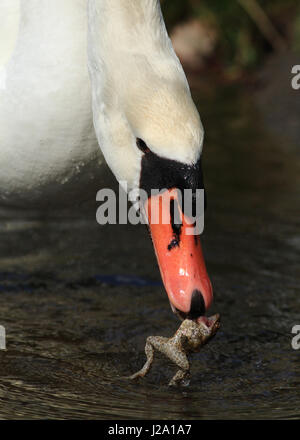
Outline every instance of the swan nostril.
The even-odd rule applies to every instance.
[[[190,310],[188,314],[188,318],[193,319],[195,319],[199,317],[204,315],[206,310],[205,309],[205,304],[204,299],[200,291],[196,289],[195,289],[192,294],[191,305]]]

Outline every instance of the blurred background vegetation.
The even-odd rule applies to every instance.
[[[164,17],[175,48],[185,67],[195,70],[204,70],[221,72],[225,78],[234,79],[247,75],[260,66],[271,54],[289,51],[300,51],[300,0],[161,0]]]

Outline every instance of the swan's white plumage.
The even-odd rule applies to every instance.
[[[91,93],[87,65],[86,45],[87,25],[86,0],[20,0],[20,19],[17,40],[13,51],[6,64],[2,67],[6,77],[5,87],[0,92],[0,199],[4,204],[28,206],[40,203],[46,205],[55,203],[61,199],[73,202],[84,187],[88,187],[91,175],[96,172],[99,155],[98,147],[92,124]],[[16,0],[10,0],[12,5]]]
[[[0,200],[16,205],[57,198],[59,192],[71,197],[73,188],[78,192],[83,189],[96,174],[101,159],[92,123],[92,96],[95,129],[103,153],[109,166],[119,180],[127,180],[130,188],[136,186],[139,178],[141,153],[136,147],[136,136],[144,139],[152,150],[162,156],[188,163],[195,162],[201,152],[203,137],[203,131],[198,113],[193,103],[185,76],[167,35],[157,0],[44,0],[0,0],[0,11],[6,8],[11,25],[6,47],[0,46],[0,78],[3,86],[0,91]],[[92,88],[88,76],[87,62],[89,66]]]
[[[0,3],[0,72],[4,69],[1,67],[6,65],[10,58],[14,48],[18,34],[20,15],[20,0],[2,0]]]
[[[200,155],[203,139],[203,130],[198,113],[192,100],[188,84],[180,63],[173,49],[164,25],[158,0],[150,0],[138,2],[131,0],[89,0],[89,65],[92,83],[94,120],[97,135],[104,155],[113,172],[120,179],[129,181],[129,187],[134,186],[133,175],[137,179],[140,171],[139,162],[140,155],[135,147],[136,137],[142,138],[154,152],[161,156],[187,163],[194,163]]]

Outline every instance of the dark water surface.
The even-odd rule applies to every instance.
[[[300,230],[299,223],[299,155],[295,146],[287,143],[265,126],[251,92],[227,87],[220,90],[195,88],[194,95],[199,95],[199,107],[206,130],[204,165],[208,199],[205,233],[203,239],[208,268],[215,289],[215,304],[212,310],[222,314],[222,327],[215,339],[198,354],[192,356],[192,380],[188,388],[169,389],[166,385],[176,369],[162,357],[158,357],[149,376],[138,383],[127,382],[121,377],[134,372],[143,365],[145,358],[143,351],[146,337],[150,335],[172,336],[179,323],[172,314],[162,287],[151,244],[144,226],[97,226],[93,212],[83,218],[66,218],[46,221],[17,219],[0,221],[0,324],[7,328],[7,351],[0,351],[0,418],[93,418],[108,419],[152,418],[175,419],[250,418],[300,418],[300,351],[291,349],[292,325],[300,324],[299,283]]]

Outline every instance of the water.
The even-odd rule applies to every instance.
[[[292,325],[300,324],[299,303],[299,266],[300,244],[299,209],[299,154],[294,145],[282,141],[279,135],[266,126],[252,92],[231,87],[198,87],[194,86],[194,91],[206,130],[204,165],[208,198],[205,232],[203,239],[208,268],[215,289],[215,302],[212,312],[221,312],[222,327],[215,339],[198,354],[191,356],[192,378],[189,388],[169,389],[166,385],[176,370],[164,357],[157,357],[150,375],[138,383],[131,383],[121,378],[136,371],[143,365],[145,358],[143,351],[146,337],[150,335],[171,336],[180,324],[171,312],[161,284],[151,244],[144,226],[98,226],[94,221],[95,210],[75,219],[71,217],[44,220],[2,219],[0,223],[0,324],[5,326],[7,335],[7,351],[0,351],[0,418],[52,418],[127,419],[300,418],[300,351],[291,349]]]

